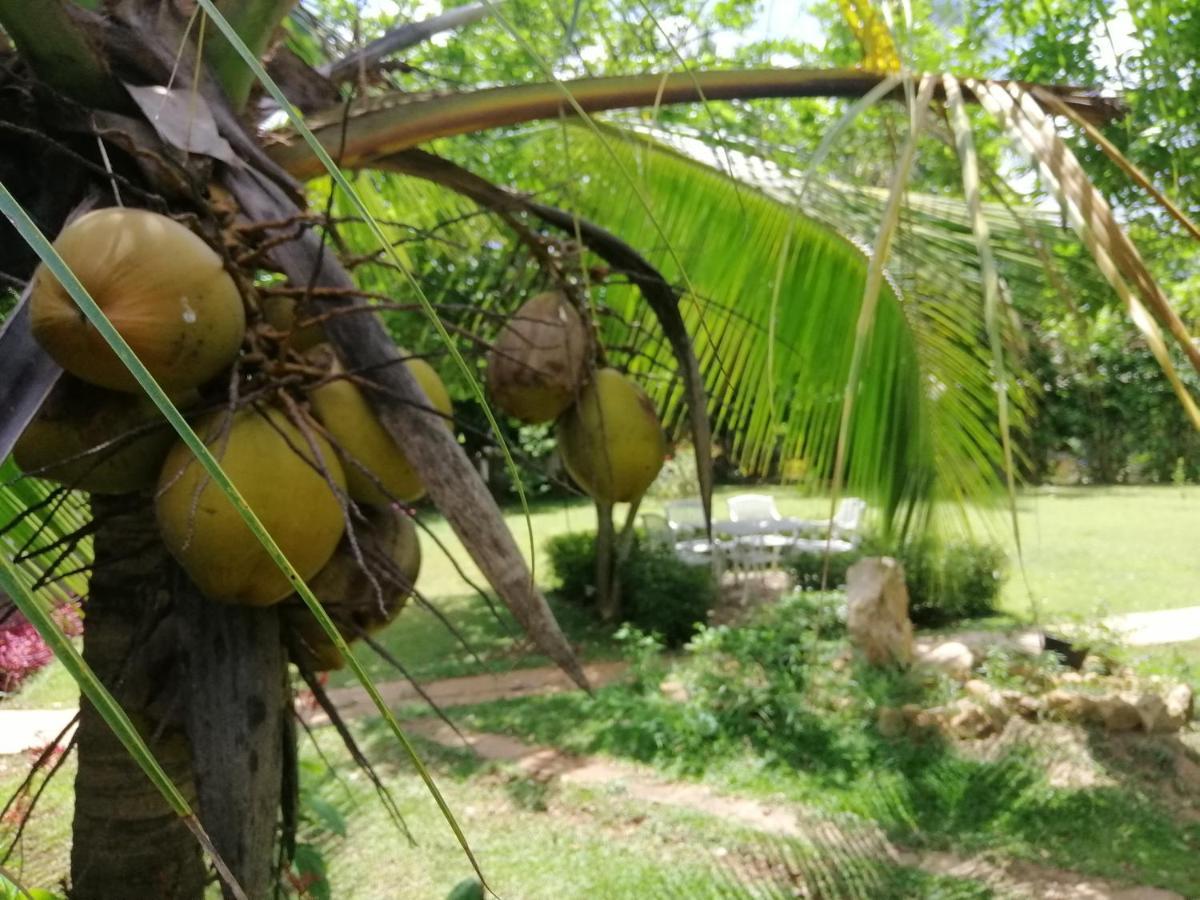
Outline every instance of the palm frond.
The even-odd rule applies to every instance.
[[[687,313],[713,402],[714,427],[732,437],[731,451],[746,470],[762,473],[800,460],[817,482],[832,476],[839,401],[847,374],[867,267],[862,248],[878,225],[884,198],[877,193],[846,191],[823,181],[810,186],[802,216],[793,227],[794,201],[803,190],[803,177],[741,152],[731,153],[742,194],[721,171],[651,137],[612,130],[609,134],[631,159],[702,296],[689,299]],[[926,265],[928,250],[908,232],[914,218],[910,203],[896,247],[891,276],[883,285],[874,337],[866,347],[846,474],[848,488],[882,500],[890,511],[932,496],[977,497],[995,492],[1004,454],[994,426],[997,416],[974,250],[968,223],[954,230],[935,218],[929,225],[937,234],[962,234],[961,264]],[[674,276],[634,205],[623,201],[619,185],[581,135],[573,135],[577,168],[589,174],[571,186],[571,195],[586,214],[638,246]],[[780,311],[773,329],[770,324],[772,285],[789,228],[795,228],[782,272]],[[645,325],[631,299],[610,287],[608,300],[632,322]],[[668,413],[677,402],[672,384],[659,386],[657,395]],[[773,379],[767,369],[768,345],[773,339],[778,360]],[[546,149],[547,136],[529,137],[532,155]],[[713,151],[683,141],[697,155]]]
[[[87,588],[86,572],[91,562],[90,538],[86,533],[91,516],[84,496],[22,475],[11,459],[0,464],[0,554],[14,561],[14,575],[25,588],[41,593],[41,599],[50,606],[85,595]]]

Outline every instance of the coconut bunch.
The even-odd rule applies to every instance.
[[[654,406],[639,385],[613,367],[592,367],[588,325],[562,292],[546,292],[527,301],[508,320],[488,353],[487,384],[491,400],[504,412],[525,423],[557,422],[558,450],[567,472],[587,494],[603,506],[639,500],[662,468],[667,443]]]
[[[88,212],[65,225],[54,246],[126,342],[180,408],[282,552],[313,589],[348,639],[381,627],[397,615],[412,590],[421,556],[413,523],[395,504],[418,499],[425,492],[411,466],[375,417],[359,384],[346,373],[318,326],[297,321],[294,307],[277,304],[251,307],[250,326],[242,294],[219,254],[202,238],[171,218],[140,209],[108,208]],[[45,266],[35,272],[29,301],[32,334],[66,373],[13,448],[22,471],[89,492],[115,494],[153,491],[160,532],[166,546],[202,593],[219,602],[266,606],[284,602],[292,655],[315,667],[340,664],[320,642],[318,624],[293,595],[293,589],[223,493],[165,422],[115,353]],[[444,385],[427,362],[407,360],[437,414],[448,418],[452,410]],[[277,382],[277,374],[305,372],[310,382],[298,392]],[[249,402],[229,396],[232,383]]]

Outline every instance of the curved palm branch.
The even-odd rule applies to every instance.
[[[758,472],[805,466],[812,481],[828,480],[832,471],[841,401],[867,269],[864,252],[832,228],[809,217],[800,217],[787,205],[646,138],[610,129],[604,135],[628,170],[642,172],[644,190],[697,291],[683,298],[682,309],[704,376],[714,426],[744,468]],[[928,391],[930,364],[950,352],[947,348],[930,349],[929,334],[939,335],[939,321],[909,321],[896,286],[888,283],[866,358],[865,377],[856,406],[846,473],[849,488],[878,499],[894,517],[940,492],[975,496],[994,485],[999,448],[985,439],[995,412],[985,365],[950,354],[951,361],[970,376],[967,390],[941,402]],[[625,366],[642,377],[672,425],[680,425],[684,391],[657,323],[633,287],[615,270],[595,291],[605,342]],[[638,203],[621,204],[620,176],[608,152],[581,129],[571,129],[571,169],[588,173],[567,192],[551,190],[546,195],[616,234],[643,253],[671,282],[680,283],[682,276]],[[381,203],[404,198],[408,216],[423,208],[433,218],[444,217],[463,202],[409,179],[399,182],[372,174]],[[981,408],[977,422],[934,440],[933,422],[960,415],[959,396]],[[511,310],[520,301],[509,292],[482,292],[471,299],[485,309]],[[557,154],[557,132],[539,131],[526,136],[530,155]],[[773,276],[782,258],[782,303],[772,325]],[[932,370],[948,382],[951,362]]]

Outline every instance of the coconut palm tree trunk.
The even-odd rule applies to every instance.
[[[171,560],[157,534],[151,501],[147,497],[93,498],[93,514],[101,524],[94,539],[95,569],[86,608],[84,657],[122,705],[164,767],[197,812],[216,849],[251,900],[269,897],[274,881],[275,845],[287,754],[289,698],[277,610],[218,605],[200,595]],[[118,897],[197,900],[203,896],[208,871],[195,838],[183,825],[92,707],[84,701],[81,713],[71,873],[73,900],[111,900]]]
[[[145,498],[93,498],[93,513],[101,523],[94,539],[95,569],[86,606],[84,658],[127,712],[166,771],[190,801],[195,797],[191,774],[191,756],[182,721],[175,651],[178,646],[175,618],[171,615],[170,562],[157,536],[151,505]],[[108,900],[119,897],[152,897],[164,900],[198,900],[202,897],[206,872],[198,844],[87,700],[81,705],[71,865],[72,900]]]

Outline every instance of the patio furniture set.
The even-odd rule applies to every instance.
[[[844,498],[838,505],[832,519],[808,520],[781,516],[771,495],[743,494],[727,499],[728,519],[712,521],[712,539],[706,533],[703,508],[699,498],[665,502],[663,514],[647,513],[641,516],[648,539],[659,546],[673,550],[678,558],[690,564],[711,566],[718,579],[726,570],[745,571],[776,567],[785,551],[838,554],[852,551],[857,544],[867,503],[859,498]]]

